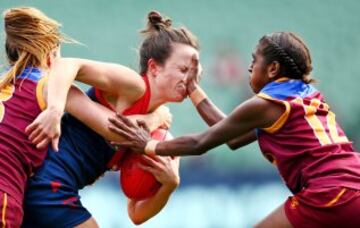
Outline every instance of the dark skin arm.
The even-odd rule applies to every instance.
[[[220,109],[219,110],[215,104],[213,104],[211,100],[207,98],[201,102],[196,106],[197,111],[200,115],[203,120],[209,125],[207,126],[212,126],[217,123],[221,121],[222,119],[226,118],[226,116]],[[257,140],[257,138],[255,130],[250,130],[250,131],[243,134],[237,137],[226,142],[230,149],[235,150],[242,146],[244,146],[248,144]],[[193,91],[199,86],[194,82],[190,82],[188,86],[189,95],[192,91]]]
[[[283,106],[255,96],[239,105],[231,114],[202,133],[180,137],[176,138],[172,140],[158,143],[155,151],[157,155],[167,156],[171,155],[175,156],[194,155],[200,155],[215,147],[235,138],[239,135],[243,135],[255,130],[257,128],[263,128],[270,127],[281,115],[285,111]],[[118,144],[130,148],[134,151],[138,151],[144,153],[144,149],[147,142],[151,139],[149,133],[142,128],[128,122],[126,118],[118,115],[116,118],[110,118],[111,125],[108,127],[113,131],[121,135],[129,141]],[[137,129],[137,132],[126,132],[130,129]]]
[[[208,126],[212,126],[217,123],[223,119],[227,116],[214,104],[212,102],[209,98],[206,98],[196,106],[197,111],[200,115],[202,119],[206,122]],[[202,73],[202,67],[197,57],[194,56],[189,67],[190,69],[188,73],[187,91],[189,95],[195,90],[200,88],[198,84]],[[242,146],[246,145],[257,140],[257,136],[255,130],[250,130],[250,131],[238,136],[237,137],[226,142],[226,143],[230,149],[235,150]]]

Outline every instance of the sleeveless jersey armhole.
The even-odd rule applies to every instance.
[[[43,110],[47,107],[47,101],[43,94],[44,85],[47,83],[48,79],[48,77],[42,77],[38,82],[36,88],[36,96],[38,104],[40,109]]]
[[[276,99],[264,93],[261,93],[257,94],[257,96],[263,99],[271,101],[276,103],[281,104],[285,106],[285,111],[270,127],[264,128],[261,129],[269,133],[274,133],[281,129],[281,128],[286,122],[289,116],[291,107],[289,103],[289,102]]]

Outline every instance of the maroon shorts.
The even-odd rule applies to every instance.
[[[21,225],[23,218],[23,209],[21,204],[19,203],[13,198],[6,193],[0,191],[0,227],[13,228],[19,228]]]
[[[318,228],[322,227],[327,228],[335,227],[360,228],[360,218],[359,214],[360,210],[360,191],[342,187],[331,187],[333,188],[311,189],[306,189],[291,197],[289,197],[284,206],[286,215],[293,227],[310,228]]]

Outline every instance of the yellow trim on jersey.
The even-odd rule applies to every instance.
[[[36,95],[38,103],[39,106],[41,110],[43,110],[45,109],[47,105],[46,100],[43,95],[43,90],[44,86],[47,82],[48,78],[46,77],[42,77],[38,82],[36,89]]]
[[[310,103],[310,105],[306,105],[303,103],[303,99],[299,98],[295,98],[292,102],[299,104],[303,106],[305,112],[305,116],[304,116],[306,120],[310,126],[312,128],[315,135],[319,141],[321,145],[324,145],[331,144],[331,141],[329,137],[326,133],[325,129],[322,123],[316,115],[317,109],[320,105],[321,101],[317,99],[312,99]]]
[[[323,206],[325,207],[329,207],[335,204],[341,197],[346,191],[348,189],[344,188],[343,188],[336,197],[329,202],[325,205]]]
[[[3,193],[3,197],[4,197],[3,201],[2,216],[2,222],[3,226],[1,227],[5,228],[6,226],[6,216],[7,200],[7,193]]]
[[[11,84],[7,85],[3,88],[0,91],[0,101],[6,101],[10,99],[13,95],[13,94],[15,91],[15,86]]]
[[[339,136],[336,126],[335,114],[333,112],[329,111],[327,116],[327,120],[328,126],[332,140],[336,143],[348,142],[349,141],[347,137],[345,136]]]
[[[290,80],[291,79],[286,77],[282,77],[274,81],[277,82],[282,82]]]
[[[5,112],[5,107],[3,103],[5,101],[10,100],[8,99],[12,98],[13,94],[15,91],[15,86],[11,84],[9,84],[0,90],[0,122],[2,122]]]
[[[279,118],[279,119],[275,121],[275,123],[269,127],[265,128],[261,128],[265,131],[269,133],[274,133],[277,131],[284,125],[288,118],[290,113],[290,109],[291,109],[290,105],[288,102],[275,99],[268,95],[263,93],[258,93],[257,96],[267,100],[270,100],[280,104],[283,104],[285,107],[286,108],[284,112]]]

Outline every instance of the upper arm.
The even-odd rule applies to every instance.
[[[146,87],[144,82],[140,75],[133,70],[125,66],[118,64],[101,62],[89,60],[77,60],[80,67],[76,79],[77,80],[87,84],[91,85],[104,91],[112,94],[116,94],[129,97],[133,96],[135,100],[136,99],[142,96],[145,91]]]
[[[235,150],[241,147],[249,144],[257,140],[257,137],[256,130],[252,130],[248,132],[233,139],[227,142],[227,146],[228,145],[230,149]]]

